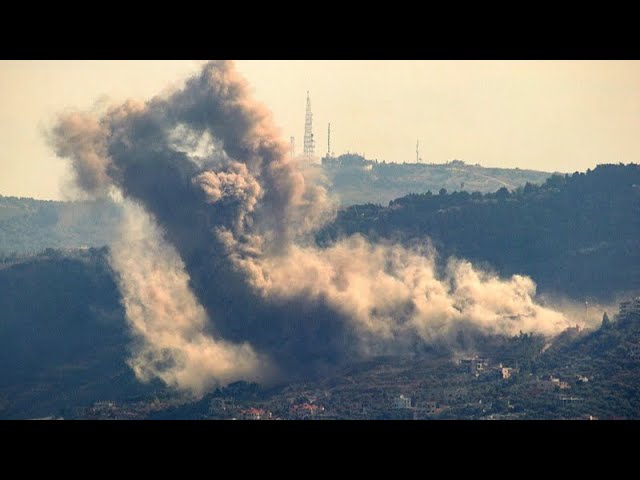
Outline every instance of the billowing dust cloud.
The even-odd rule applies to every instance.
[[[134,334],[139,341],[134,345],[135,355],[129,362],[138,378],[146,381],[157,376],[168,385],[187,389],[199,396],[220,382],[233,381],[238,379],[257,380],[268,373],[268,362],[259,358],[249,344],[233,345],[223,341],[217,341],[206,331],[209,320],[205,311],[188,287],[189,278],[184,269],[184,265],[174,248],[164,242],[154,221],[137,205],[126,205],[119,239],[111,246],[110,263],[118,273],[117,281],[122,295],[127,318]]]
[[[263,378],[271,371],[290,376],[316,373],[346,361],[378,353],[404,350],[417,343],[443,343],[464,326],[507,335],[530,331],[552,336],[570,325],[564,315],[535,303],[535,285],[528,277],[499,278],[478,270],[466,261],[450,259],[444,274],[435,267],[435,252],[428,247],[411,248],[385,243],[373,244],[359,236],[345,238],[324,249],[314,244],[313,233],[334,217],[335,209],[325,189],[307,178],[289,154],[267,109],[251,98],[247,85],[230,61],[209,62],[178,91],[140,103],[131,101],[99,113],[62,114],[51,135],[57,154],[70,160],[78,186],[91,195],[102,196],[115,190],[139,207],[130,213],[120,241],[112,245],[111,264],[118,273],[127,316],[140,345],[130,363],[141,380],[157,376],[170,385],[199,395],[214,385],[238,379]]]

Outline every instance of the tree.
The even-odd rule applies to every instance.
[[[525,186],[524,187],[524,194],[527,195],[528,195],[534,192],[535,191],[535,187],[529,182],[526,182]]]
[[[509,197],[510,196],[510,192],[509,191],[506,187],[501,187],[496,193],[496,197],[501,200],[503,200]]]

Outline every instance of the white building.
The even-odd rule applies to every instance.
[[[405,396],[401,394],[400,396],[395,398],[394,401],[394,408],[399,409],[406,409],[411,408],[411,398],[409,397],[405,397]]]

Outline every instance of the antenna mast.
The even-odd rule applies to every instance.
[[[304,144],[304,155],[307,160],[311,161],[314,154],[314,141],[312,129],[312,119],[311,104],[309,94],[307,90],[307,97],[306,110],[305,121]]]

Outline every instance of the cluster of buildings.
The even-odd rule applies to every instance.
[[[469,358],[459,359],[459,365],[468,370],[469,372],[477,377],[485,371],[489,367],[489,363],[487,359],[476,355],[475,357]]]
[[[232,398],[216,397],[210,401],[208,415],[214,418],[223,418],[243,420],[275,420],[284,418],[289,419],[313,419],[323,417],[326,408],[312,400],[290,404],[289,409],[276,414],[267,408],[255,406],[251,406],[243,408],[239,405],[236,405]]]
[[[501,363],[492,368],[487,358],[475,355],[477,356],[469,358],[464,358],[459,360],[459,365],[473,375],[477,377],[483,374],[492,372],[496,373],[504,380],[510,379],[518,370],[514,368],[505,366]]]
[[[410,409],[412,406],[411,397],[406,396],[402,394],[395,398],[393,403],[395,409]]]
[[[269,420],[273,419],[272,413],[268,410],[250,407],[252,408],[241,410],[238,418],[242,420]]]
[[[428,401],[422,402],[418,405],[412,405],[412,397],[401,394],[393,398],[393,408],[396,410],[410,410],[413,414],[413,419],[422,419],[429,418],[440,413],[449,407],[442,405],[435,401]]]

